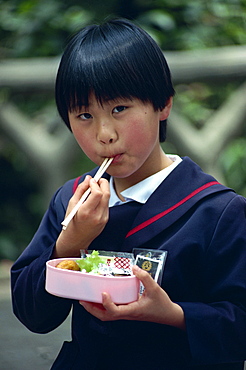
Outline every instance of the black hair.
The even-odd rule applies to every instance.
[[[56,81],[56,102],[59,114],[70,130],[68,112],[83,106],[88,107],[90,94],[93,93],[100,104],[106,101],[121,98],[136,98],[144,102],[152,103],[155,110],[164,108],[169,98],[175,94],[169,69],[163,53],[155,41],[142,29],[128,20],[122,19],[114,19],[99,25],[88,26],[79,31],[71,40],[67,46],[61,60]],[[166,120],[160,122],[160,141],[165,141],[166,135]]]

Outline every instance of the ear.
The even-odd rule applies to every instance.
[[[160,121],[166,120],[168,118],[171,111],[173,99],[171,96],[167,101],[165,107],[161,110],[160,111]]]

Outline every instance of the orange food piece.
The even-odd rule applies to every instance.
[[[80,271],[80,268],[78,264],[73,260],[64,260],[60,262],[56,265],[56,268],[67,269],[69,270]]]

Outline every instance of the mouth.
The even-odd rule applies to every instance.
[[[119,162],[119,161],[123,154],[121,153],[122,154],[118,154],[113,157],[114,158],[112,163],[116,163]]]
[[[111,164],[113,164],[118,163],[123,155],[123,153],[121,153],[119,154],[107,156],[114,159],[113,160]]]

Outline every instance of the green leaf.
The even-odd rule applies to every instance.
[[[92,253],[87,255],[86,258],[80,259],[76,261],[78,264],[81,270],[86,270],[88,273],[92,271],[96,272],[100,263],[104,263],[104,261],[103,259],[99,257],[99,252],[94,250]]]

